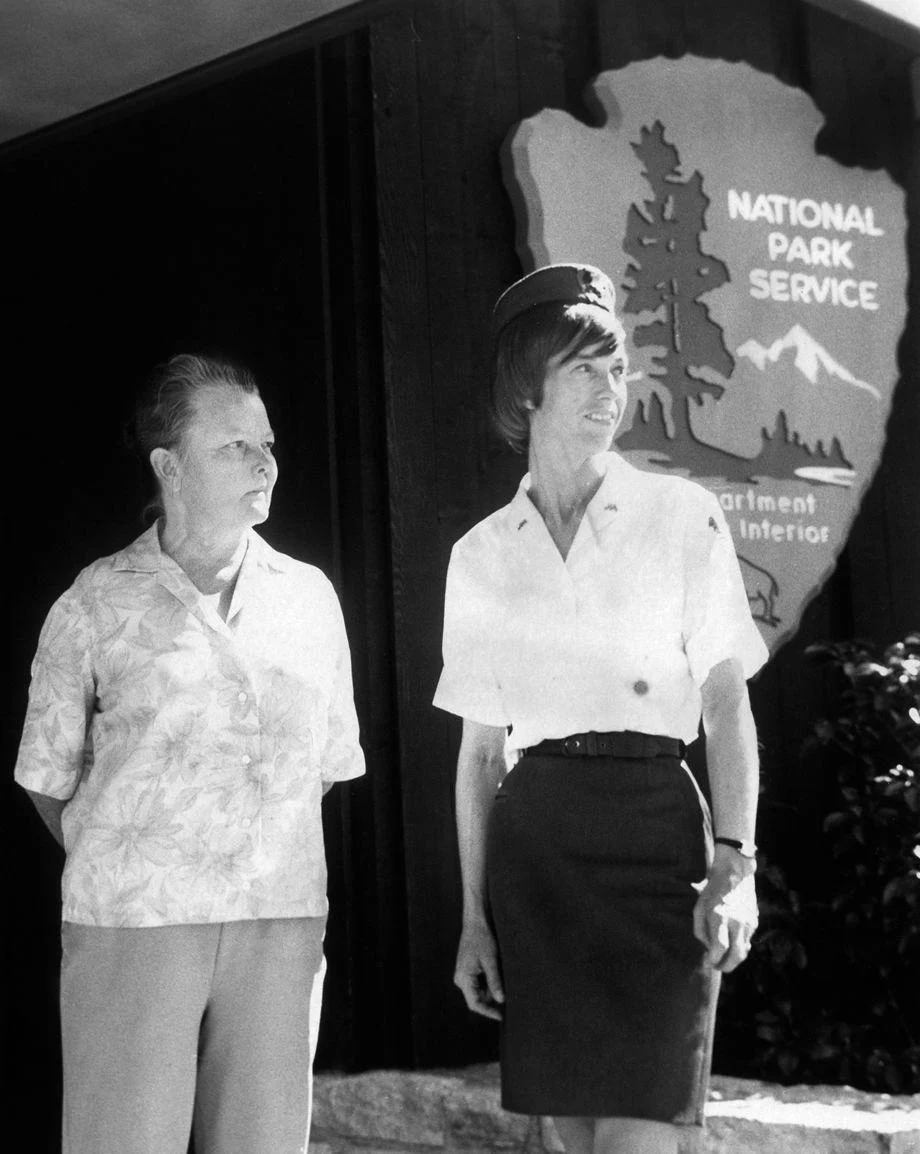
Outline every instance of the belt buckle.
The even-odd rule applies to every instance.
[[[566,756],[579,756],[583,751],[583,744],[581,735],[572,735],[563,740],[563,748]]]

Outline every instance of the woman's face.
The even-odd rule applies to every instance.
[[[564,352],[549,360],[544,381],[542,404],[533,412],[531,423],[531,444],[545,441],[568,445],[589,455],[607,450],[624,415],[627,401],[626,377],[627,359],[623,351],[608,352],[603,344],[586,348],[571,360],[563,361]]]
[[[234,387],[216,385],[199,390],[195,399],[195,416],[186,430],[178,457],[176,498],[183,505],[188,521],[212,532],[234,532],[264,522],[269,514],[272,494],[277,475],[277,465],[273,455],[274,436],[261,398]]]

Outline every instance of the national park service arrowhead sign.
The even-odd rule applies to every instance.
[[[814,152],[822,119],[809,96],[743,64],[687,57],[643,62],[600,75],[591,87],[605,123],[593,128],[560,111],[546,110],[516,126],[506,146],[506,180],[517,210],[524,268],[560,261],[582,261],[602,267],[617,285],[618,305],[630,338],[630,408],[616,444],[625,457],[640,467],[690,476],[717,494],[731,527],[754,616],[771,651],[796,629],[803,608],[831,570],[881,453],[897,370],[896,351],[907,308],[904,193],[883,173],[845,167]]]

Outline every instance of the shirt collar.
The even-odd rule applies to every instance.
[[[297,563],[294,559],[274,549],[258,534],[251,528],[248,533],[248,546],[243,565],[250,564],[264,570],[281,573],[290,571]]]
[[[114,555],[113,568],[118,571],[155,572],[179,568],[175,561],[163,552],[159,542],[159,519],[126,548]],[[275,550],[251,528],[248,532],[248,546],[240,569],[256,567],[260,569],[278,572],[288,572],[294,563],[293,559]]]
[[[614,450],[604,454],[604,476],[598,489],[587,506],[585,515],[592,529],[598,532],[614,521],[627,504],[637,470]],[[529,472],[524,475],[512,500],[507,507],[506,523],[511,532],[518,532],[540,515],[530,498],[531,476]]]
[[[159,521],[152,524],[144,533],[124,549],[115,554],[112,567],[117,571],[156,572],[164,568],[166,563],[170,565],[174,564],[162,551],[159,540],[158,529]]]
[[[240,567],[227,616],[227,624],[231,622],[241,608],[249,602],[265,574],[285,572],[292,565],[292,560],[277,552],[251,529],[248,533],[247,549]]]
[[[158,521],[129,546],[115,557],[114,569],[125,571],[155,573],[157,582],[166,589],[190,611],[199,616],[206,624],[227,636],[232,636],[231,624],[239,611],[250,599],[264,574],[287,572],[295,563],[292,559],[274,550],[251,529],[247,532],[247,548],[240,567],[227,615],[226,621],[222,620],[212,607],[205,604],[200,594],[183,569],[161,549],[159,538]]]

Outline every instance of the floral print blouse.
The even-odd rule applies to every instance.
[[[331,585],[318,569],[280,554],[251,531],[226,623],[198,592],[181,568],[161,551],[156,524],[126,549],[89,565],[52,607],[40,635],[15,780],[31,790],[67,801],[62,818],[66,855],[63,883],[63,920],[92,925],[133,927],[324,915],[327,908],[321,801],[324,784],[356,777],[365,772],[352,693],[350,658],[340,607]]]

